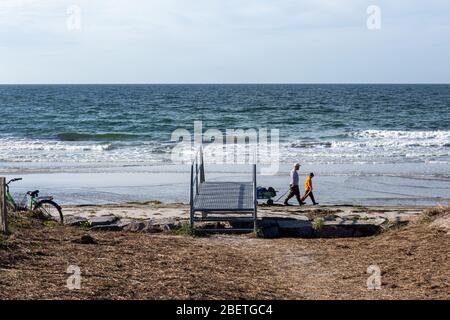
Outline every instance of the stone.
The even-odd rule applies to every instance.
[[[79,239],[73,240],[74,243],[85,244],[97,244],[97,242],[92,236],[88,235],[84,235]]]
[[[295,219],[289,220],[279,220],[278,225],[279,231],[281,236],[306,237],[312,237],[313,233],[312,223],[308,220],[297,220]]]
[[[65,225],[74,226],[80,226],[84,223],[88,223],[88,219],[83,217],[76,216],[70,215],[66,215],[68,216],[64,216],[64,223]]]
[[[107,225],[96,225],[90,228],[91,230],[112,231],[120,231],[123,229],[117,224],[111,224]]]
[[[144,228],[141,232],[148,233],[159,233],[163,231],[164,230],[160,227],[162,226],[154,225],[150,222],[147,222],[145,227]]]
[[[151,220],[146,220],[138,221],[140,220],[135,220],[127,223],[122,229],[123,231],[132,232],[154,233],[158,233],[163,231],[161,227],[158,225],[154,225]]]
[[[162,229],[162,230],[167,231],[171,231],[175,229],[176,229],[175,224],[171,223],[166,223],[168,224],[165,224],[159,227],[163,228]]]
[[[261,228],[265,228],[272,227],[274,226],[278,228],[278,220],[273,218],[268,218],[264,217],[257,221],[257,226]]]
[[[279,236],[280,234],[278,226],[270,226],[258,230],[258,236],[265,238],[275,238]]]
[[[330,238],[357,237],[370,236],[374,235],[378,233],[382,230],[383,225],[387,220],[383,218],[373,218],[375,219],[355,220],[346,220],[324,221],[320,229],[314,230],[315,237]]]
[[[133,221],[128,224],[128,225],[123,228],[123,231],[135,232],[139,232],[143,230],[147,225],[144,221]]]
[[[90,226],[93,227],[99,226],[102,225],[111,225],[118,220],[118,217],[111,215],[107,216],[105,216],[93,217],[89,219]]]

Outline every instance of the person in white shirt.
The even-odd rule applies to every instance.
[[[299,186],[299,178],[298,171],[300,167],[300,163],[295,163],[293,168],[290,173],[290,187],[289,192],[284,202],[285,205],[290,205],[288,202],[291,198],[295,196],[300,205],[303,205],[304,203],[301,199],[300,195]]]

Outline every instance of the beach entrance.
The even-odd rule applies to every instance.
[[[244,227],[242,228],[209,228],[204,231],[217,232],[229,231],[232,232],[249,232],[256,231],[257,211],[256,186],[256,162],[252,166],[252,181],[242,182],[214,182],[206,181],[203,157],[203,146],[197,150],[191,165],[190,194],[190,224],[193,229],[195,222],[230,222],[233,226],[240,223],[244,226],[253,223],[253,228]]]

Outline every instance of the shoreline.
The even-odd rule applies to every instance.
[[[432,206],[450,203],[450,178],[447,164],[426,164],[404,163],[402,164],[365,164],[319,165],[305,164],[301,169],[300,174],[302,181],[308,172],[314,172],[316,176],[314,180],[315,194],[319,203],[330,205],[342,205],[346,204],[374,206],[385,205]],[[40,189],[42,195],[53,195],[58,203],[75,205],[90,203],[95,204],[120,203],[153,199],[166,203],[181,202],[187,203],[189,198],[189,165],[166,165],[158,166],[102,167],[98,170],[86,170],[71,172],[22,172],[6,172],[7,179],[19,176],[24,177],[23,181],[12,185],[11,190],[19,197],[29,190]],[[227,166],[207,165],[207,181],[251,181],[249,166],[245,165]],[[284,193],[288,187],[290,164],[281,164],[277,175],[263,176],[258,171],[257,186],[274,187],[278,192],[276,199]]]

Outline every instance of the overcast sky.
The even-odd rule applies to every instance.
[[[444,0],[191,0],[0,0],[0,83],[323,83],[450,83],[450,1]],[[368,29],[367,22],[369,15],[366,9],[371,5],[377,5],[381,11],[381,29]]]

